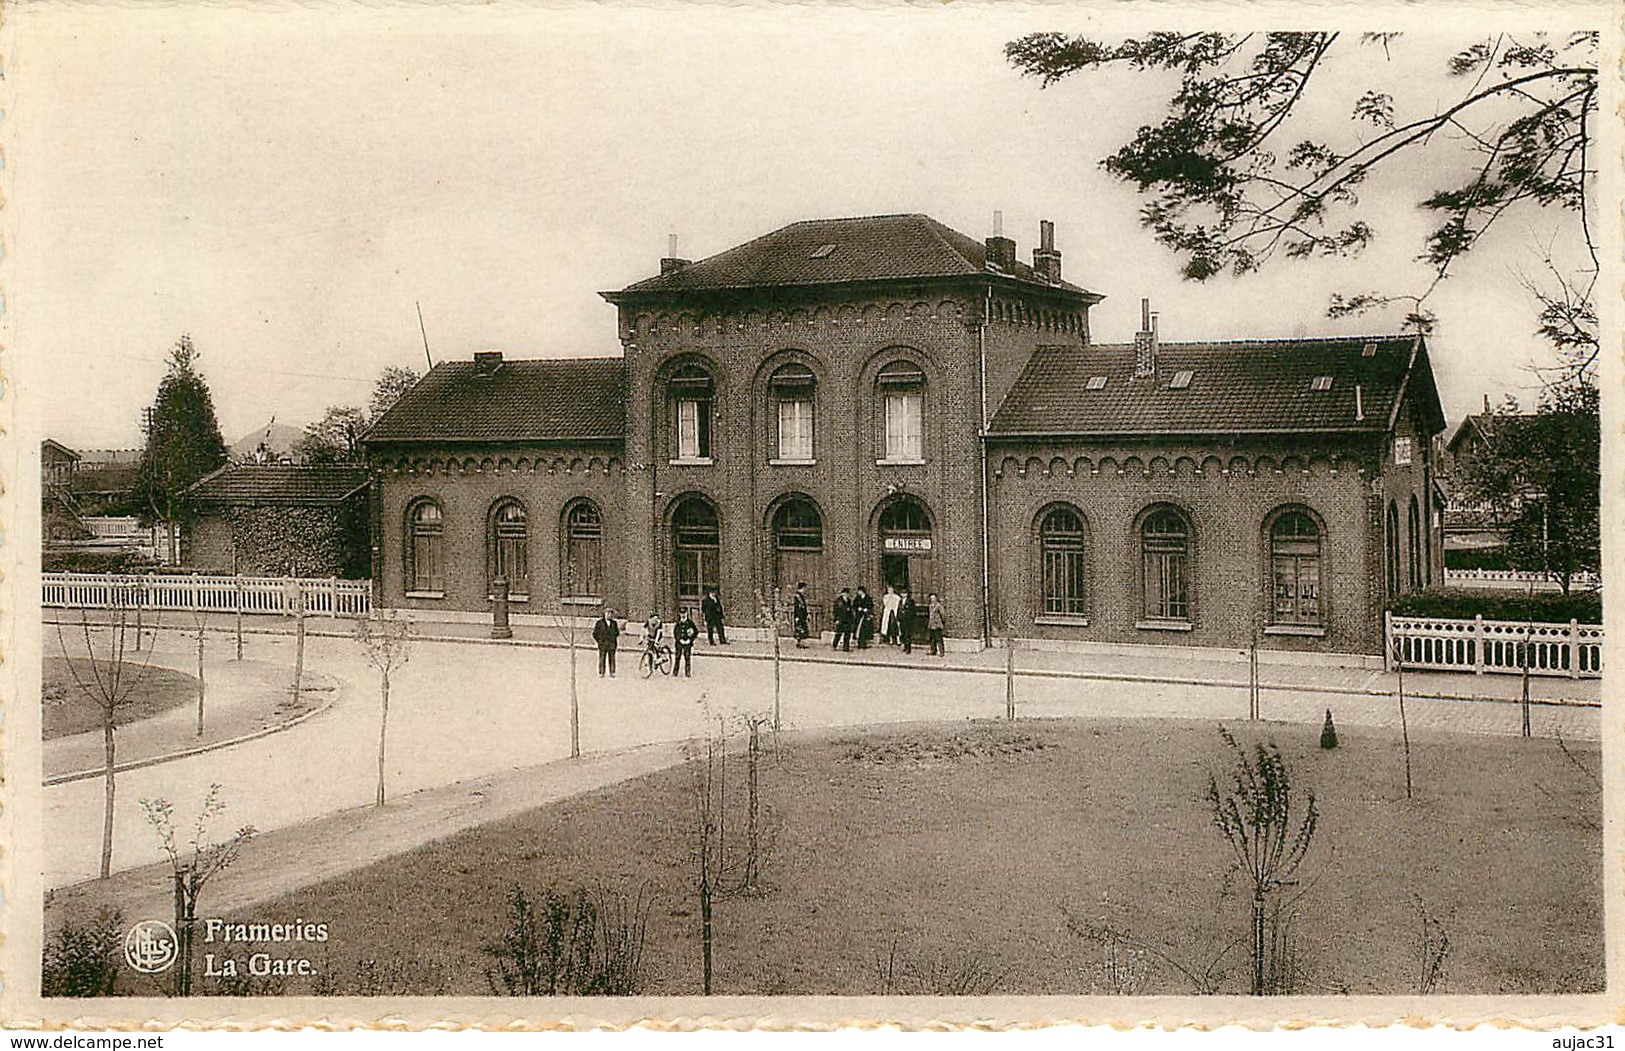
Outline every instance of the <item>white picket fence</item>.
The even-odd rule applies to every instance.
[[[1555,592],[1561,590],[1560,583],[1544,574],[1526,571],[1483,569],[1446,569],[1445,574],[1445,585],[1453,587],[1482,588],[1504,590],[1533,590],[1539,592]],[[1591,573],[1579,573],[1572,578],[1571,587],[1577,590],[1594,590],[1600,586],[1600,577]]]
[[[371,582],[325,578],[291,578],[234,576],[42,573],[42,607],[93,609],[136,608],[163,611],[275,614],[288,615],[295,611],[302,595],[307,614],[356,617],[369,615],[372,607]]]
[[[1566,623],[1489,621],[1479,617],[1464,619],[1406,617],[1387,614],[1385,626],[1385,665],[1391,669],[1401,661],[1406,668],[1418,669],[1520,674],[1527,668],[1531,675],[1600,678],[1604,632],[1602,625],[1581,624],[1572,620]]]

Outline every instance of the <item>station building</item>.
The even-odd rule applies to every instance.
[[[490,580],[505,576],[520,613],[611,607],[624,616],[671,615],[717,588],[735,625],[755,625],[761,600],[807,580],[818,625],[840,587],[894,587],[944,600],[950,641],[970,647],[1003,635],[1066,642],[1237,647],[1256,637],[1272,649],[1378,653],[1386,601],[1443,577],[1433,452],[1444,423],[1424,341],[1418,336],[1161,344],[1148,311],[1132,345],[1093,344],[1088,311],[1104,297],[1065,279],[1049,222],[1027,264],[1003,235],[977,241],[920,214],[798,222],[704,260],[662,259],[659,274],[603,296],[618,308],[618,357],[510,361],[495,351],[437,366],[369,431],[376,592],[385,605],[477,615],[490,610]]]

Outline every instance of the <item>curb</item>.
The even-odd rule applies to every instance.
[[[1145,675],[1126,672],[1095,672],[1017,668],[1015,677],[1246,689],[1251,685],[1245,680],[1212,679]],[[567,642],[521,639],[497,639],[424,633],[417,636],[421,641],[487,646],[568,650]],[[1394,691],[1352,686],[1260,683],[1260,691],[1313,693],[1337,696],[1393,697]],[[1521,704],[1521,699],[1467,693],[1408,691],[1406,696],[1418,699],[1468,703]],[[876,665],[876,667],[1004,676],[1004,669],[956,664]],[[1601,700],[1530,697],[1531,706],[1601,709]],[[781,655],[780,660],[787,663],[863,666],[867,665],[831,657]],[[741,652],[710,654],[724,659],[771,661],[773,655]],[[307,637],[348,638],[350,633],[306,628]],[[243,634],[289,636],[292,631],[266,628],[245,628]],[[192,628],[164,626],[152,630],[196,631]],[[595,654],[593,647],[577,645],[578,649]],[[211,629],[233,635],[231,628]],[[632,653],[635,646],[620,652]]]
[[[290,729],[330,709],[344,693],[344,681],[329,676],[334,682],[329,699],[323,704],[282,723],[229,739],[168,753],[158,756],[114,764],[114,774],[163,764],[256,740]],[[42,787],[50,787],[105,776],[106,767],[55,775],[42,781]]]

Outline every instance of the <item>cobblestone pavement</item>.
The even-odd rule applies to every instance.
[[[540,643],[540,629],[524,629],[517,644],[422,639],[392,688],[386,769],[390,798],[566,758],[569,753],[569,653]],[[157,842],[138,811],[141,797],[165,796],[185,815],[219,781],[230,808],[228,822],[275,830],[369,803],[375,790],[379,712],[376,674],[366,667],[355,644],[335,631],[309,639],[306,665],[344,681],[342,696],[331,708],[282,734],[120,775],[115,828],[115,869],[158,861]],[[834,658],[791,649],[781,668],[780,716],[786,729],[931,720],[998,718],[1004,714],[1003,653],[951,654],[934,665],[918,650],[906,666],[901,655],[887,650]],[[738,643],[723,651],[699,647],[693,679],[639,679],[631,652],[622,652],[619,678],[600,679],[590,647],[577,652],[582,751],[602,753],[694,737],[713,718],[772,711],[774,669],[763,644]],[[1017,688],[1019,714],[1028,717],[1172,717],[1240,721],[1247,716],[1246,664],[1231,662],[1096,658],[1023,652]],[[1340,725],[1398,726],[1397,698],[1382,691],[1398,678],[1382,671],[1265,666],[1261,710],[1265,719],[1313,724],[1331,707]],[[56,786],[45,790],[46,886],[60,886],[92,877],[99,855],[102,784],[93,781]],[[1522,709],[1505,696],[1490,700],[1442,700],[1412,695],[1406,710],[1413,732],[1519,733]],[[1579,703],[1533,705],[1533,732],[1578,741],[1597,741],[1601,729],[1595,681],[1539,680],[1542,690],[1572,692]],[[1517,678],[1407,674],[1407,691],[1492,690],[1505,695]],[[291,665],[292,641],[279,631],[249,635],[248,658]],[[177,632],[164,631],[155,645],[164,653],[189,644]]]

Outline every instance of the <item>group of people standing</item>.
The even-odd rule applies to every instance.
[[[912,653],[914,635],[923,617],[932,656],[944,656],[945,612],[939,597],[933,593],[922,608],[908,591],[887,586],[877,609],[875,601],[864,586],[857,586],[855,595],[852,588],[842,588],[831,607],[834,630],[833,649],[851,653],[854,637],[860,650],[869,648],[877,635],[884,644],[900,646],[903,653]],[[616,676],[616,655],[622,628],[611,609],[605,607],[592,632],[599,653],[598,676]],[[675,667],[671,673],[692,676],[692,653],[700,633],[688,607],[684,607],[673,627]],[[724,608],[715,589],[708,589],[700,607],[709,644],[728,644],[723,622]],[[797,648],[804,647],[812,632],[806,581],[798,582],[791,601],[792,628]],[[665,627],[658,613],[651,612],[643,625],[645,647],[653,649],[664,643]]]
[[[923,618],[926,627],[930,655],[944,656],[945,610],[938,596],[931,593],[926,605],[922,608],[908,591],[887,586],[879,604],[878,615],[875,600],[861,584],[854,594],[851,588],[842,588],[832,604],[831,610],[834,629],[833,649],[850,652],[855,637],[858,649],[868,649],[877,635],[884,644],[900,646],[903,653],[911,653],[915,631]],[[803,606],[804,584],[798,584],[797,601]],[[798,646],[804,637],[799,619],[796,626]]]
[[[616,656],[622,629],[612,609],[606,607],[594,625],[592,634],[599,654],[598,675],[616,677]],[[673,626],[674,660],[672,675],[692,676],[692,654],[700,632],[688,608],[684,606]],[[723,621],[724,609],[715,588],[708,589],[701,603],[701,611],[709,644],[728,644]],[[665,641],[665,625],[657,612],[651,612],[643,624],[645,649],[655,650]]]

